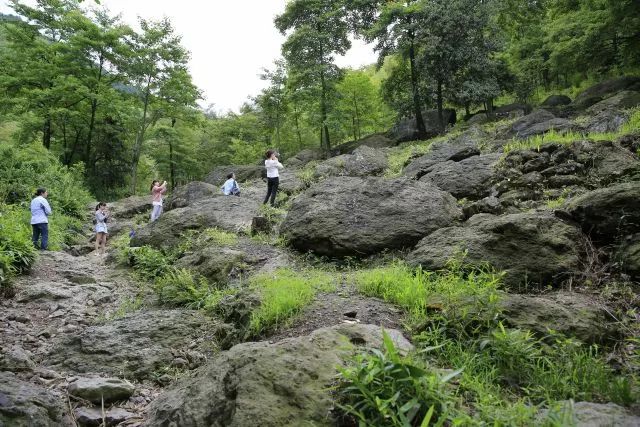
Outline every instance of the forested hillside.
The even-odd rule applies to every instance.
[[[246,102],[238,112],[201,111],[196,105],[201,95],[192,82],[187,67],[189,56],[169,20],[154,22],[141,19],[136,31],[90,2],[40,0],[35,7],[13,2],[16,17],[2,16],[0,54],[1,125],[17,129],[2,143],[39,140],[66,165],[83,164],[88,185],[97,196],[109,198],[142,190],[153,175],[168,176],[172,186],[202,176],[216,164],[253,163],[267,147],[277,147],[286,158],[305,147],[329,147],[373,133],[386,131],[398,117],[417,116],[418,129],[425,135],[423,112],[431,107],[440,109],[440,127],[444,129],[443,107],[459,108],[458,118],[511,101],[537,101],[550,91],[571,93],[605,77],[635,70],[640,63],[640,7],[636,1],[502,0],[479,2],[473,0],[392,2],[369,0],[291,1],[274,23],[288,37],[282,48],[283,59],[265,65],[263,76],[269,86]],[[335,57],[349,50],[351,36],[373,42],[379,55],[379,68],[373,66],[360,70],[345,70],[335,66]]]

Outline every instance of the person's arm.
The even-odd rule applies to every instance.
[[[274,161],[276,162],[275,166],[279,169],[283,169],[284,167],[278,160]]]
[[[42,206],[46,216],[47,216],[51,215],[52,211],[52,210],[47,200],[45,199],[43,199],[42,204]]]
[[[165,180],[161,186],[160,185],[160,190],[161,194],[164,194],[167,190],[167,183]]]
[[[97,222],[104,223],[106,218],[106,214],[100,211],[96,211],[96,218]]]

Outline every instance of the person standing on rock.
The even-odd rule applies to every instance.
[[[227,176],[227,182],[226,180],[222,187],[222,191],[224,195],[229,195],[240,196],[240,190],[238,185],[235,179],[235,174],[230,172]]]
[[[162,184],[157,180],[153,180],[151,187],[152,201],[153,209],[151,215],[151,222],[155,221],[159,218],[162,213],[163,208],[163,204],[162,195],[166,192],[167,188],[167,183],[165,180]]]
[[[277,155],[279,154],[274,150],[268,150],[266,153],[265,167],[267,171],[267,193],[263,203],[264,204],[270,201],[270,205],[274,206],[276,196],[279,185],[279,169],[283,169],[283,165],[279,161]]]
[[[48,248],[48,218],[51,214],[52,210],[47,200],[48,194],[47,190],[43,188],[38,188],[34,197],[31,202],[30,206],[31,212],[32,238],[33,243],[36,249],[47,250]],[[40,247],[38,247],[38,242],[40,239]]]
[[[107,206],[105,202],[101,202],[96,206],[95,219],[95,229],[96,235],[95,248],[96,255],[105,254],[108,231],[106,223],[107,223],[109,215],[107,210]]]

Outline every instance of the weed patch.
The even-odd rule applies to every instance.
[[[289,323],[293,317],[297,314],[306,306],[311,303],[318,291],[328,292],[336,289],[336,280],[334,276],[327,272],[312,270],[297,272],[290,269],[279,269],[275,273],[259,275],[251,279],[250,286],[257,290],[261,296],[261,303],[259,308],[252,313],[249,329],[252,335],[257,336],[267,331],[276,329]]]

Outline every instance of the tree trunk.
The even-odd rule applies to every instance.
[[[465,113],[468,118],[470,115],[470,102],[465,102],[465,106],[464,104],[465,109]]]
[[[52,134],[51,124],[51,120],[50,116],[46,116],[43,128],[43,145],[46,149],[50,149]]]
[[[410,42],[409,55],[411,80],[413,99],[413,105],[419,137],[424,137],[426,134],[426,129],[423,117],[422,116],[421,100],[419,92],[417,70],[416,71],[415,59],[414,38],[413,33],[409,33]]]
[[[175,165],[173,155],[173,139],[174,138],[170,137],[168,143],[169,141],[169,156],[170,174],[170,178],[171,188],[174,189],[175,187]],[[171,127],[172,128],[174,128],[176,123],[176,118],[172,118]]]
[[[93,94],[94,96],[91,102],[91,114],[86,146],[85,149],[85,163],[89,163],[91,154],[92,143],[92,139],[94,131],[95,125],[95,121],[98,103],[97,96],[99,92],[104,60],[103,54],[100,55],[97,82],[97,86]]]
[[[320,73],[321,85],[321,146],[327,156],[328,156],[331,148],[330,144],[330,140],[328,131],[328,127],[326,123],[328,110],[327,105],[327,90],[325,76],[323,50],[322,45],[320,50],[321,64],[321,69]]]
[[[300,147],[302,146],[301,133],[299,125],[299,114],[297,109],[297,105],[295,106],[294,107],[294,115],[295,125],[298,142],[298,146]]]
[[[358,104],[357,99],[355,91],[353,94],[353,98],[355,114],[355,119],[354,123],[355,131],[357,134],[357,138],[354,139],[360,139],[361,137],[360,122],[360,118]]]
[[[444,132],[445,128],[444,118],[443,113],[443,100],[442,85],[442,81],[438,79],[437,84],[437,102],[438,118],[440,130],[442,132]]]
[[[146,123],[147,116],[150,97],[150,90],[151,76],[149,76],[147,82],[144,99],[143,114],[134,146],[132,161],[132,176],[131,191],[132,195],[135,195],[137,183],[137,168],[141,152],[147,124]]]

